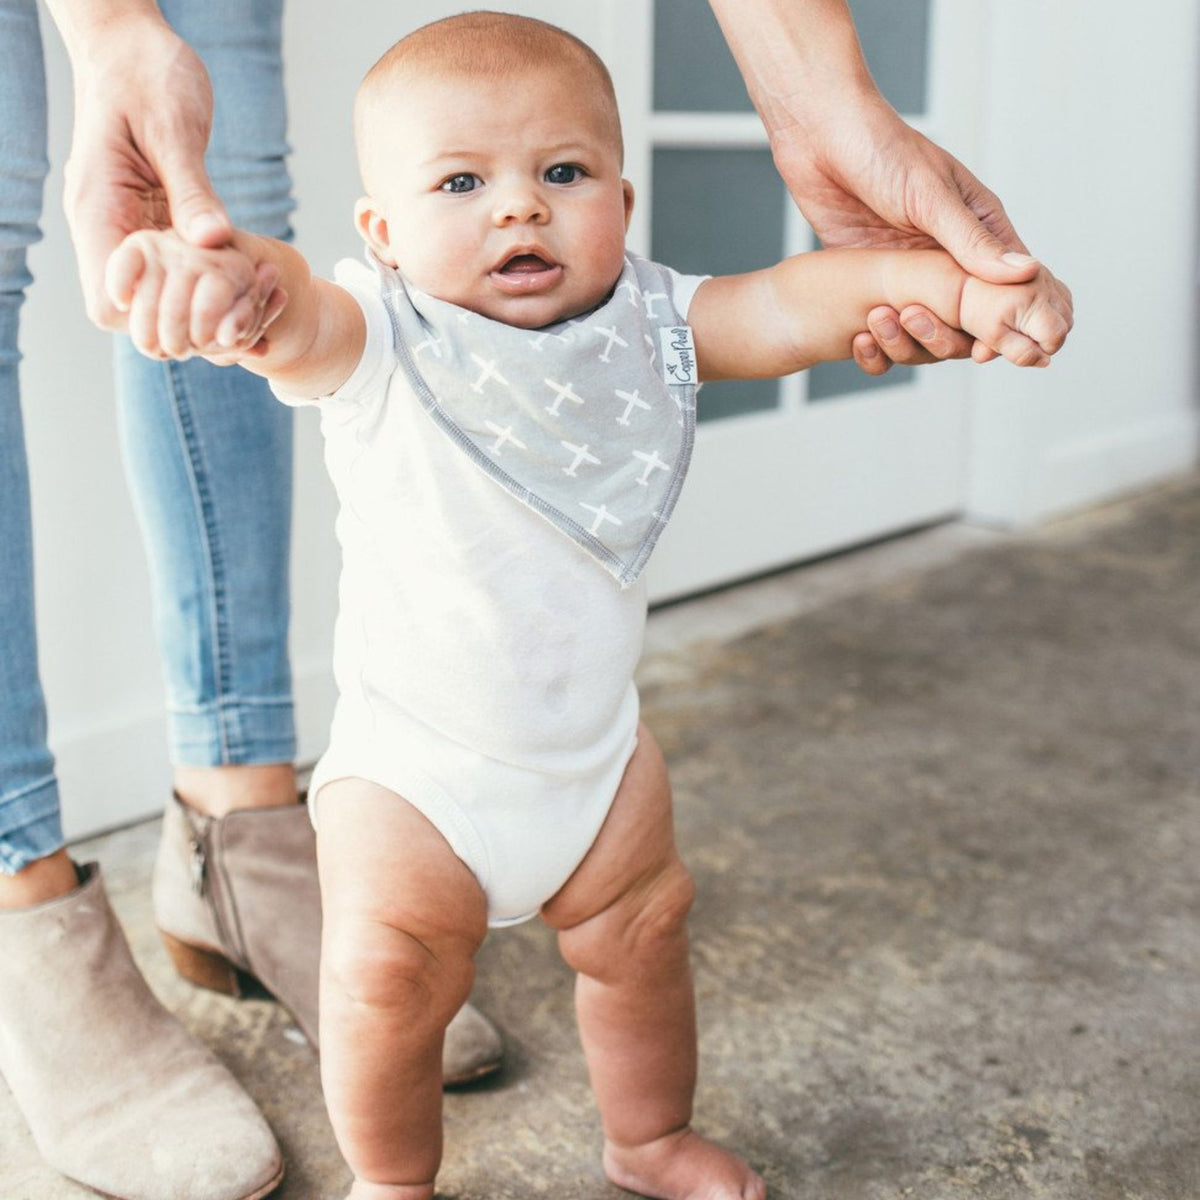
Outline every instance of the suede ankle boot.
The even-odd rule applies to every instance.
[[[137,968],[108,901],[96,863],[79,869],[80,886],[69,894],[30,908],[0,911],[0,959],[5,965],[0,997],[0,1068],[44,1158],[60,1172],[110,1197],[133,1200],[256,1200],[272,1191],[282,1179],[283,1165],[276,1141],[258,1109],[227,1069],[160,1005]]]
[[[154,878],[154,908],[160,934],[179,974],[197,985],[235,996],[243,995],[247,980],[256,980],[288,1010],[315,1049],[318,1043],[317,1004],[321,922],[315,837],[305,804],[238,810],[216,819],[202,814],[175,796],[167,807]],[[446,1031],[442,1074],[447,1085],[478,1079],[500,1068],[503,1055],[502,1039],[493,1025],[469,1004],[458,1013]]]

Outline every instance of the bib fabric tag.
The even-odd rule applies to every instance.
[[[669,384],[680,386],[693,386],[698,383],[696,358],[692,332],[689,326],[660,328],[663,379]]]

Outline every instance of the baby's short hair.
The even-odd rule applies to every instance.
[[[475,11],[442,19],[421,27],[399,40],[375,62],[361,82],[355,104],[355,133],[360,165],[365,175],[369,159],[366,144],[374,114],[390,88],[406,77],[470,77],[496,79],[543,69],[574,70],[582,87],[593,89],[596,100],[611,123],[612,133],[619,155],[623,156],[620,118],[611,76],[600,57],[583,41],[559,27],[534,18],[489,11]]]

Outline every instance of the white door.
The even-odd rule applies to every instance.
[[[951,516],[963,506],[965,439],[964,375],[957,366],[896,370],[872,380],[848,363],[820,367],[787,380],[715,384],[702,389],[696,452],[687,486],[650,569],[650,591],[655,600],[675,597]],[[755,268],[816,244],[773,168],[765,136],[709,8],[698,0],[614,0],[606,56],[613,67],[626,125],[628,172],[639,192],[631,244],[686,273],[729,273]],[[969,162],[975,89],[970,62],[979,42],[981,5],[965,0],[850,0],[865,51],[880,89],[913,125]]]

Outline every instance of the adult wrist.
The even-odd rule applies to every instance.
[[[62,37],[73,67],[77,73],[91,66],[115,45],[127,50],[130,38],[145,29],[161,30],[169,27],[155,0],[47,0],[48,7]]]
[[[709,0],[768,133],[773,137],[798,127],[807,129],[827,122],[841,109],[857,110],[881,99],[864,59],[846,0],[807,0],[799,5],[793,0]]]

